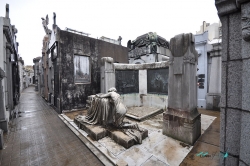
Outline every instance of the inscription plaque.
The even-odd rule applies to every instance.
[[[168,93],[168,84],[169,68],[162,68],[160,69],[153,69],[147,70],[147,89],[148,93],[157,94],[162,94],[167,95]]]
[[[121,94],[135,93],[139,93],[139,83],[138,74],[138,70],[116,70],[115,74],[116,76],[116,88],[118,93]]]

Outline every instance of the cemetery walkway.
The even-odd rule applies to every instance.
[[[89,165],[93,166],[102,165],[100,161],[78,138],[59,118],[57,113],[40,97],[33,86],[28,87],[30,88],[25,89],[21,95],[20,102],[16,109],[18,113],[16,118],[11,119],[9,123],[9,132],[4,134],[4,149],[0,151],[1,166],[12,166],[21,165],[25,166],[34,165],[46,166],[48,165],[55,166],[53,165],[66,166]]]

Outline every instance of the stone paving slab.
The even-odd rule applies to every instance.
[[[141,144],[132,146],[131,148],[124,150],[121,146],[117,144],[112,140],[105,137],[99,141],[95,141],[90,138],[87,133],[80,129],[78,127],[75,123],[71,120],[70,124],[80,133],[84,133],[86,139],[97,149],[111,161],[114,165],[122,160],[129,165],[144,165],[154,163],[159,163],[159,164],[163,163],[166,165],[179,165],[194,146],[188,146],[181,142],[173,139],[164,135],[161,135],[162,131],[162,114],[156,116],[142,122],[138,123],[139,127],[148,129],[149,133],[148,138],[144,139]],[[208,116],[204,116],[204,118],[202,113],[201,118],[201,128],[205,131],[210,125],[216,117]]]
[[[48,106],[46,102],[34,91],[34,87],[29,87],[22,92],[20,99],[19,116],[9,121],[9,132],[4,134],[4,149],[0,150],[0,165],[3,166],[17,165],[26,166],[36,165],[45,166],[49,165],[68,166],[72,165],[77,166],[89,165],[98,166],[103,164],[97,156],[84,144],[79,139],[76,134],[73,133],[58,116],[54,109]]]
[[[219,164],[219,160],[224,157],[222,153],[220,153],[219,143],[220,127],[220,112],[214,111],[203,110],[199,110],[199,112],[203,115],[201,118],[202,121],[205,122],[205,126],[207,127],[206,131],[205,129],[201,130],[205,133],[198,139],[193,148],[185,158],[180,165],[183,166],[196,166],[205,165],[218,166]],[[202,152],[207,152],[209,156],[205,157],[200,157],[196,155]],[[216,119],[210,125],[209,121],[212,119]]]

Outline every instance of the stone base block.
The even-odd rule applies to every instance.
[[[134,139],[132,138],[120,131],[112,131],[108,130],[108,134],[110,138],[120,145],[128,149],[129,148],[135,144]]]
[[[0,130],[1,128],[4,132],[8,132],[8,120],[6,119],[4,120],[0,120]]]
[[[198,113],[195,117],[191,118],[185,118],[173,115],[174,114],[168,114],[168,112],[164,112],[163,115],[163,134],[178,140],[188,144],[193,145],[199,137],[201,134],[201,115]]]
[[[112,130],[108,129],[107,132],[108,130],[108,136],[117,143],[125,148],[127,148],[127,149],[136,144],[134,139],[127,135],[121,131],[117,130]],[[145,131],[140,132],[142,139],[142,140],[146,138],[147,136],[148,138],[148,130],[143,130]]]
[[[220,109],[219,102],[220,104],[220,98],[221,98],[220,94],[208,93],[206,97],[206,109],[214,110],[219,111]]]
[[[118,144],[124,147],[125,148],[129,148],[134,145],[136,144],[135,140],[131,137],[127,135],[121,131],[113,128],[103,128],[102,126],[96,125],[90,125],[86,123],[80,122],[78,120],[74,119],[74,121],[80,129],[84,130],[91,138],[92,139],[96,141],[105,137],[108,136]],[[148,130],[144,129],[144,131],[140,132],[143,141],[147,136],[148,138]]]

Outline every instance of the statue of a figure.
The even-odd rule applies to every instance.
[[[48,15],[46,15],[46,19],[42,18],[40,19],[42,19],[42,23],[46,34],[48,35],[48,34],[52,31],[48,29],[49,20]]]
[[[121,45],[121,43],[122,37],[120,35],[118,39],[119,45]]]
[[[110,97],[111,98],[110,102],[115,106],[112,108],[116,110],[114,110],[113,121],[115,126],[118,127],[122,127],[123,123],[123,120],[127,111],[127,110],[126,106],[122,104],[120,100],[120,96],[117,92],[116,94],[116,90],[115,88],[111,88],[109,89],[107,94],[99,95],[98,94],[95,96],[102,98],[106,98]]]
[[[148,38],[149,40],[151,53],[157,53],[157,44],[158,38],[156,32],[153,33],[151,32],[148,33]]]
[[[88,110],[87,116],[78,115],[76,118],[77,120],[90,124],[97,124],[105,126],[111,125],[118,129],[129,129],[125,131],[125,133],[133,137],[137,142],[141,143],[142,139],[138,133],[137,135],[135,131],[132,131],[131,133],[130,129],[134,129],[138,131],[138,132],[142,131],[135,122],[135,124],[124,122],[123,121],[127,112],[127,108],[121,101],[120,96],[116,91],[116,87],[115,89],[114,87],[109,89],[107,94],[98,94],[90,96],[90,107]]]

